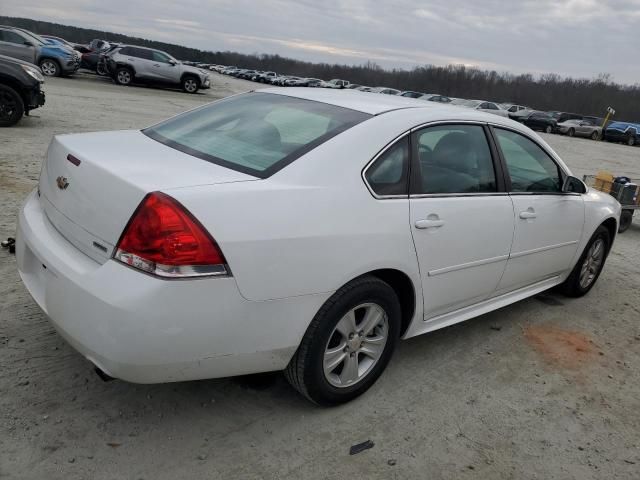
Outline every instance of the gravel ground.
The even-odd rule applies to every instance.
[[[369,393],[347,405],[331,409],[316,408],[297,395],[279,374],[160,385],[137,385],[116,381],[104,384],[92,371],[90,364],[61,340],[19,281],[13,256],[0,250],[0,478],[47,479],[305,478],[554,479],[638,479],[640,473],[640,222],[617,239],[599,283],[586,298],[571,300],[549,292],[462,324],[401,343],[389,368]],[[18,204],[35,185],[46,146],[54,134],[121,128],[138,128],[219,97],[256,87],[249,83],[213,74],[214,88],[198,95],[154,89],[117,87],[100,78],[84,75],[75,78],[46,80],[47,105],[13,128],[0,130],[0,237],[13,236]],[[577,174],[591,173],[604,168],[640,178],[640,149],[547,134],[546,138]],[[371,439],[374,448],[350,457],[349,446]]]

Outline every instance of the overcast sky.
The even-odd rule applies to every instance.
[[[637,47],[640,36],[640,0],[446,0],[430,1],[408,0],[125,0],[0,0],[0,14],[32,18],[117,32],[209,50],[232,50],[247,53],[275,53],[300,59],[336,63],[359,64],[371,60],[385,67],[410,67],[422,64],[466,64],[500,71],[542,73],[550,72],[578,77],[592,78],[601,73],[610,73],[615,81],[632,84],[640,82],[640,60]]]

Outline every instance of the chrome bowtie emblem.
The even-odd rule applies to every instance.
[[[60,177],[57,177],[56,181],[58,188],[62,190],[66,189],[69,185],[68,179],[67,178],[63,176],[58,176]]]

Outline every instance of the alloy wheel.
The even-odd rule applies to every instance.
[[[389,336],[389,325],[387,315],[382,307],[374,303],[366,303],[357,306],[345,314],[336,325],[326,344],[323,361],[323,367],[325,378],[332,386],[340,388],[353,386],[364,379],[372,370],[382,355]]]
[[[197,82],[193,79],[190,78],[185,80],[184,85],[184,89],[189,93],[193,93],[197,90],[198,86]]]
[[[586,289],[593,283],[599,272],[603,264],[605,253],[605,243],[601,238],[597,238],[593,243],[589,249],[580,271],[579,281],[581,288]]]
[[[120,70],[117,75],[118,81],[121,84],[126,85],[130,83],[131,81],[131,75],[129,71],[125,70]]]
[[[44,75],[49,76],[55,76],[57,73],[58,69],[57,65],[52,61],[50,60],[46,60],[42,62],[40,66],[42,71]]]

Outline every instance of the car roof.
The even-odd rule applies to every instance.
[[[272,88],[261,89],[256,91],[310,100],[350,109],[373,115],[377,115],[387,112],[404,109],[425,109],[432,113],[434,118],[451,119],[460,117],[463,111],[465,116],[472,112],[474,118],[481,121],[496,122],[503,118],[493,114],[476,111],[469,112],[463,107],[425,101],[413,98],[380,94],[373,94],[351,89],[336,90],[332,89],[312,89],[301,87],[291,87],[286,89]]]

